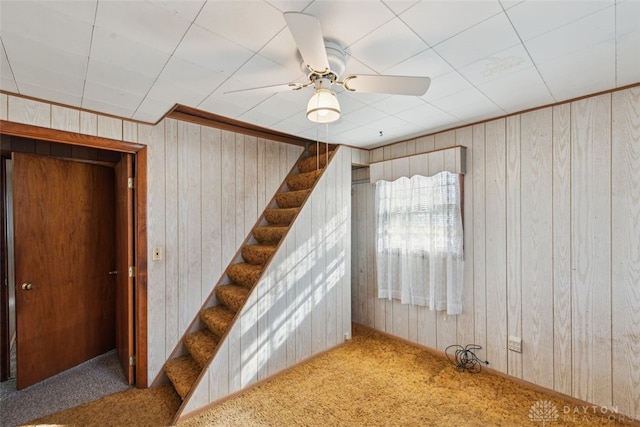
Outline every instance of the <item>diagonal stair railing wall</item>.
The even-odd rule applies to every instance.
[[[325,168],[326,153],[319,159],[310,156],[299,161],[281,187],[219,281],[208,299],[165,365],[164,375],[156,380],[156,384],[170,379],[183,401],[174,421],[240,390],[244,389],[312,356],[337,345],[349,338],[351,329],[350,300],[350,148],[342,147],[333,152]]]

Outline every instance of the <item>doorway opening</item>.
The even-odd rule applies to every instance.
[[[5,158],[12,152],[28,152],[114,168],[115,164],[122,158],[128,155],[132,160],[131,165],[137,169],[138,178],[133,192],[135,203],[130,204],[134,224],[130,231],[135,244],[132,256],[136,271],[135,288],[132,287],[132,297],[131,304],[136,326],[132,323],[130,342],[134,345],[133,356],[125,357],[138,365],[136,371],[129,381],[139,388],[147,387],[146,358],[146,236],[144,232],[146,220],[146,147],[140,144],[130,143],[54,130],[45,130],[31,126],[3,122],[2,135],[2,179],[3,191],[7,186],[7,165],[12,166]],[[0,379],[5,380],[9,376],[10,348],[15,336],[15,328],[12,303],[15,299],[15,287],[8,286],[9,282],[15,280],[12,269],[13,261],[9,259],[9,253],[7,243],[9,220],[6,216],[8,197],[2,197],[2,222],[2,290],[0,297],[0,316],[2,316],[2,326],[0,330]]]

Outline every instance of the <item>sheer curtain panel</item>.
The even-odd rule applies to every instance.
[[[404,304],[427,306],[432,310],[446,310],[448,314],[462,314],[462,289],[464,272],[463,249],[463,236],[460,200],[460,176],[449,172],[442,172],[430,177],[415,175],[411,178],[401,177],[392,182],[381,180],[376,182],[376,210],[377,214],[376,235],[377,273],[379,298],[398,299]]]

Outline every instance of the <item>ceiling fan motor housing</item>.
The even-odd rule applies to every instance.
[[[310,73],[308,75],[311,81],[315,81],[318,78],[329,78],[332,82],[339,80],[339,77],[344,73],[346,66],[346,54],[344,49],[339,44],[325,40],[325,48],[329,65],[329,72],[325,74],[320,74],[310,70],[302,59],[300,65],[302,71]]]

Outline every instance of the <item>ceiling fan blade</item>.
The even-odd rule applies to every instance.
[[[286,83],[284,84],[270,85],[258,87],[240,89],[227,91],[223,92],[223,94],[230,94],[246,92],[261,93],[273,93],[285,91],[290,90],[298,90],[303,88],[311,84],[293,83]]]
[[[349,75],[344,78],[343,85],[348,91],[374,93],[382,93],[396,95],[406,95],[421,96],[425,94],[429,87],[431,81],[430,77],[407,76],[369,75]]]
[[[319,74],[326,74],[329,70],[329,63],[326,52],[321,28],[319,20],[314,16],[296,12],[285,12],[284,15],[285,20],[305,64],[313,71]]]

